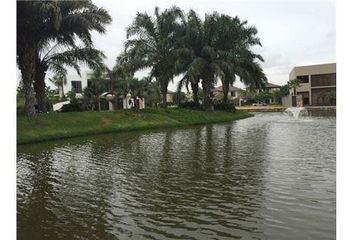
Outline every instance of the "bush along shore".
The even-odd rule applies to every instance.
[[[173,108],[167,109],[153,109],[131,110],[121,110],[110,112],[70,112],[62,113],[54,112],[39,114],[33,118],[22,116],[17,116],[17,144],[24,144],[81,136],[96,134],[127,131],[152,129],[187,126],[201,124],[225,122],[254,116],[250,113],[241,111],[231,112],[220,111],[208,112],[196,110]]]

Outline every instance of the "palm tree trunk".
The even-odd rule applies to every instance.
[[[228,99],[229,88],[229,84],[227,82],[226,84],[222,84],[223,92],[223,103],[227,103]]]
[[[21,57],[18,58],[18,63],[22,78],[24,88],[25,98],[25,115],[29,117],[32,117],[36,115],[35,106],[35,99],[33,85],[33,80],[35,76],[36,67],[35,64],[35,54],[36,52],[34,48],[28,47],[24,47],[22,50],[22,54],[19,54]]]
[[[204,97],[203,101],[204,109],[207,111],[211,111],[211,100],[210,96],[211,90],[211,81],[210,77],[207,77],[202,80],[202,84]]]
[[[195,82],[191,82],[191,86],[193,95],[193,100],[195,104],[198,104],[199,103],[198,94],[199,88],[198,83],[199,81]]]
[[[23,80],[25,96],[25,115],[28,117],[33,117],[36,115],[35,104],[35,96],[33,87],[31,81],[25,80]],[[26,78],[28,77],[25,77],[22,79]]]
[[[168,80],[162,80],[160,83],[160,89],[162,96],[162,106],[163,108],[167,108],[167,98],[168,84]]]
[[[33,86],[34,84],[34,88],[36,96],[38,106],[38,110],[41,112],[47,112],[47,102],[45,90],[45,80],[46,72],[48,68],[46,65],[41,63],[39,59],[38,58],[36,72],[36,76]]]
[[[101,109],[100,102],[100,97],[98,96],[96,100],[97,102],[97,109],[100,113]]]
[[[65,96],[64,89],[64,82],[61,82],[61,88],[62,94],[61,98],[62,100]]]

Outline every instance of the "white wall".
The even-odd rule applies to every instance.
[[[67,76],[67,83],[68,84],[64,85],[64,94],[66,94],[70,91],[72,90],[71,80],[72,81],[81,81],[82,86],[82,90],[84,90],[87,86],[87,72],[81,72],[81,77],[77,74],[71,74]]]
[[[289,93],[289,95],[285,96],[282,97],[282,105],[285,107],[292,107],[292,97]]]

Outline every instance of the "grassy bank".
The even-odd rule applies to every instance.
[[[61,113],[53,112],[44,114],[40,114],[33,118],[29,118],[22,116],[17,116],[17,144],[23,144],[79,136],[103,133],[150,129],[187,126],[191,125],[213,123],[230,121],[245,118],[253,115],[246,112],[237,112],[233,113],[227,112],[207,112],[184,109],[145,109],[143,110],[122,110],[111,112],[73,112]]]

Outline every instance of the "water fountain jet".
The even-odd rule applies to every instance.
[[[295,119],[299,119],[301,117],[308,116],[308,112],[306,108],[302,107],[289,107],[291,108],[287,108],[284,112],[289,116],[291,116]]]

